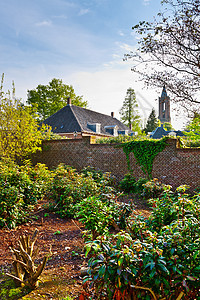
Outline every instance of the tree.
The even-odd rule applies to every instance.
[[[3,75],[0,90],[0,157],[9,157],[13,159],[24,158],[40,149],[40,145],[42,141],[42,131],[47,130],[47,126],[42,126],[40,131],[36,120],[31,113],[30,108],[24,106],[20,101],[15,98],[14,91],[14,86],[12,96],[10,92],[4,93],[3,90]]]
[[[73,88],[71,85],[67,85],[62,82],[62,80],[53,78],[48,85],[38,85],[34,90],[28,90],[28,96],[27,103],[36,109],[38,114],[38,120],[42,121],[44,120],[62,108],[67,104],[67,98],[70,97],[72,104],[83,107],[87,107],[87,101],[83,101],[83,96],[76,96]]]
[[[191,121],[187,126],[186,129],[187,131],[183,133],[192,141],[195,142],[195,141],[199,141],[200,139],[200,114],[199,114],[195,112]]]
[[[154,108],[152,108],[152,110],[147,120],[146,127],[145,126],[144,131],[147,135],[148,132],[152,132],[154,130],[159,126],[159,122],[156,116],[156,113]]]
[[[170,124],[172,123],[166,122],[163,124],[164,129],[168,131],[170,131],[174,130],[173,126]]]
[[[137,110],[138,106],[136,99],[136,96],[134,90],[135,89],[129,88],[127,91],[125,99],[123,103],[123,105],[119,112],[121,116],[120,120],[127,126],[134,131],[141,133],[141,119]]]
[[[134,63],[133,71],[138,73],[147,85],[161,87],[165,84],[171,95],[171,99],[186,109],[194,110],[192,104],[200,108],[200,101],[198,95],[200,87],[200,48],[199,44],[200,38],[200,0],[163,0],[162,3],[166,5],[165,9],[157,15],[153,22],[142,21],[133,27],[133,30],[141,36],[139,42],[137,51],[125,55],[125,59],[133,59]]]

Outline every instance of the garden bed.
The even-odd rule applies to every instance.
[[[39,259],[42,259],[45,254],[49,252],[50,246],[52,253],[51,259],[48,260],[46,267],[40,278],[41,280],[39,287],[32,292],[24,291],[24,294],[16,291],[7,281],[8,277],[2,274],[0,276],[0,282],[1,288],[7,289],[7,294],[4,299],[73,299],[77,299],[81,293],[82,289],[82,284],[81,269],[87,266],[84,253],[84,242],[81,231],[85,229],[83,227],[79,222],[65,218],[63,219],[59,218],[57,214],[50,213],[42,208],[43,203],[39,203],[36,212],[35,210],[34,220],[26,224],[18,226],[14,229],[10,229],[6,228],[0,229],[0,267],[1,273],[5,273],[11,269],[11,253],[8,246],[15,245],[20,235],[25,234],[32,234],[36,228],[39,230],[37,245],[40,249]],[[146,216],[150,214],[149,208],[145,205],[145,201],[135,199],[133,201],[137,204],[136,211]],[[126,199],[124,196],[124,202]],[[10,296],[8,295],[10,290]]]

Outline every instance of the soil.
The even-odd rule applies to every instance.
[[[11,293],[3,298],[0,295],[0,299],[36,299],[64,299],[69,300],[74,299],[78,299],[82,291],[82,269],[86,268],[87,264],[85,260],[84,249],[84,241],[82,237],[82,232],[84,228],[77,220],[65,219],[61,219],[55,213],[50,213],[43,208],[44,203],[40,203],[35,212],[35,218],[29,223],[21,225],[11,230],[7,228],[0,229],[0,285],[5,286],[5,289],[9,289],[7,282],[8,277],[4,274],[7,272],[11,272],[11,259],[12,257],[9,246],[16,245],[20,235],[32,235],[37,227],[39,232],[36,244],[40,250],[38,257],[38,262],[51,250],[52,254],[40,278],[41,281],[38,288],[32,291],[25,290],[21,293],[12,296]],[[136,209],[137,213],[141,213],[146,216],[149,216],[150,212],[145,202],[137,199],[132,201],[136,203]]]

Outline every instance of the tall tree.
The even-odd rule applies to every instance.
[[[152,132],[154,130],[159,126],[159,122],[156,116],[156,113],[154,108],[152,108],[152,110],[147,120],[146,127],[145,126],[144,131],[147,135],[148,132]]]
[[[141,133],[141,119],[137,110],[138,106],[136,99],[136,95],[135,94],[134,89],[130,88],[128,90],[127,88],[126,96],[124,101],[122,107],[119,112],[121,116],[120,120],[127,126],[134,131]]]
[[[163,0],[161,4],[165,5],[163,12],[158,13],[153,22],[142,21],[133,27],[134,31],[139,34],[140,38],[137,51],[125,54],[125,58],[132,58],[134,63],[133,71],[137,72],[147,85],[162,87],[164,83],[170,93],[171,99],[183,107],[187,109],[193,110],[193,104],[200,109],[200,101],[198,95],[200,87],[200,6],[200,0]]]
[[[72,104],[83,107],[87,107],[88,104],[87,101],[83,101],[83,96],[76,96],[74,89],[71,85],[67,85],[62,82],[62,80],[54,78],[50,81],[48,85],[38,85],[34,90],[28,90],[28,98],[27,100],[28,104],[35,108],[38,114],[38,118],[41,122],[59,110],[67,104],[67,98],[70,97]]]
[[[9,157],[13,159],[24,158],[28,155],[35,152],[40,149],[40,145],[43,139],[42,134],[42,129],[46,130],[48,128],[43,125],[40,131],[36,120],[32,115],[30,109],[24,106],[20,101],[15,98],[14,87],[12,96],[10,92],[5,93],[3,90],[3,75],[0,90],[0,157]]]

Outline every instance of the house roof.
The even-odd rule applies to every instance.
[[[118,130],[123,131],[128,130],[129,134],[131,132],[129,128],[117,119],[107,115],[103,114],[87,109],[73,105],[69,104],[64,107],[48,118],[41,123],[50,125],[52,127],[52,131],[56,133],[71,133],[76,131],[79,132],[83,132],[94,133],[94,131],[87,127],[90,124],[101,124],[100,134],[107,135],[111,135],[105,130],[106,125],[110,127],[118,125]]]
[[[174,132],[176,133],[176,136],[184,136],[184,133],[181,131],[180,130],[176,131],[170,130],[172,131],[167,131],[163,128],[163,124],[161,124],[161,126],[156,128],[150,135],[150,137],[152,137],[154,139],[159,139],[163,137],[168,135],[169,133]]]
[[[171,131],[167,131],[163,128],[163,124],[161,124],[161,127],[157,127],[150,135],[150,137],[152,137],[154,139],[158,139],[167,135],[169,135],[167,134]]]

